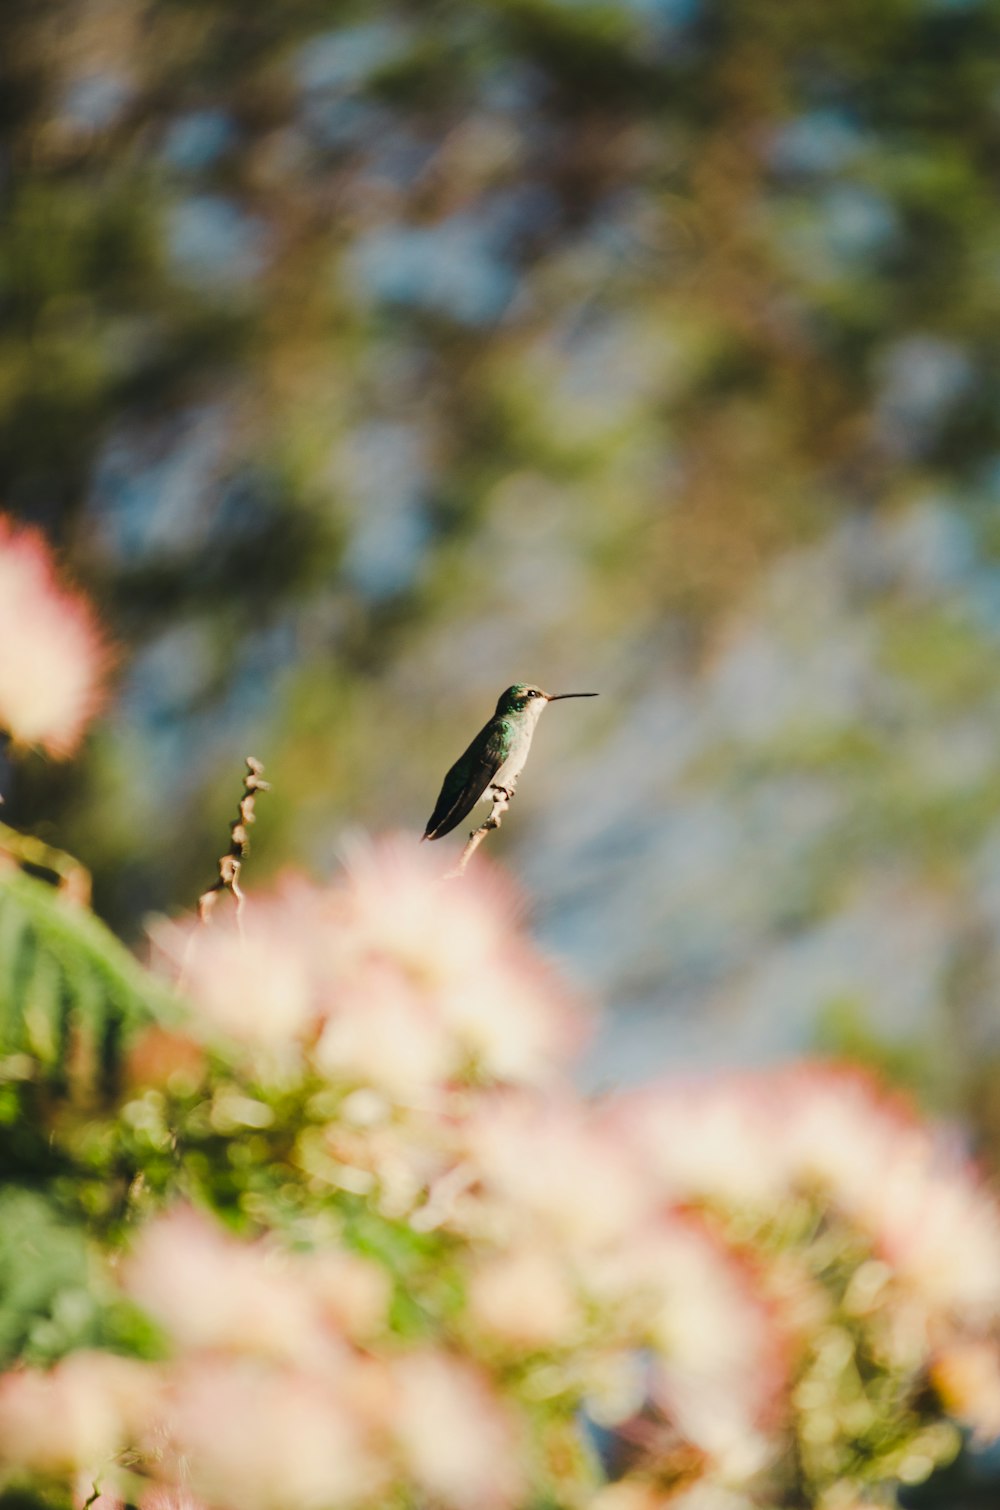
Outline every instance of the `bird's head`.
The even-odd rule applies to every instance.
[[[530,710],[537,716],[548,702],[569,698],[598,696],[597,693],[548,694],[539,687],[532,684],[515,684],[504,691],[499,698],[496,709],[497,716],[523,713]]]

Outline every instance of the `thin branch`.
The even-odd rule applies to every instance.
[[[231,826],[229,849],[219,858],[217,879],[198,899],[198,917],[203,924],[207,922],[222,892],[228,891],[234,899],[238,927],[242,928],[242,914],[244,903],[244,894],[240,886],[240,875],[243,861],[249,852],[249,826],[256,820],[255,805],[257,792],[269,790],[269,784],[262,779],[264,766],[253,757],[246,757],[247,772],[243,782],[244,792],[239,805],[239,813]]]
[[[480,827],[470,834],[456,867],[445,875],[445,880],[462,876],[472,856],[488,834],[501,826],[502,819],[510,804],[512,793],[502,788],[495,787],[491,789],[493,801],[489,815]]]

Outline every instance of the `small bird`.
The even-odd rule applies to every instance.
[[[514,684],[501,694],[494,714],[447,773],[439,796],[422,838],[433,840],[448,834],[469,814],[479,799],[493,801],[496,793],[511,798],[528,755],[535,727],[547,703],[568,698],[593,697],[598,693],[548,694],[538,687],[527,684]]]

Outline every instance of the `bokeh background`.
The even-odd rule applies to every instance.
[[[212,874],[250,752],[274,782],[254,833],[254,879],[293,862],[327,875],[349,827],[422,829],[444,771],[514,679],[602,695],[547,714],[509,822],[490,845],[526,884],[538,934],[609,1009],[586,1073],[596,1086],[627,1081],[657,1065],[754,1063],[816,1047],[872,1059],[938,1109],[965,1112],[983,1150],[1000,1149],[1000,738],[1000,3],[988,0],[483,0],[249,4],[229,0],[6,0],[0,11],[0,501],[53,537],[119,645],[114,702],[80,760],[65,769],[37,761],[2,774],[8,817],[77,852],[94,873],[98,910],[134,938],[150,911],[190,905]]]

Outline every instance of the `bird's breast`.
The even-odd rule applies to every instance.
[[[492,780],[491,785],[505,786],[516,781],[526,761],[530,748],[533,730],[518,729],[513,735],[508,753]]]

